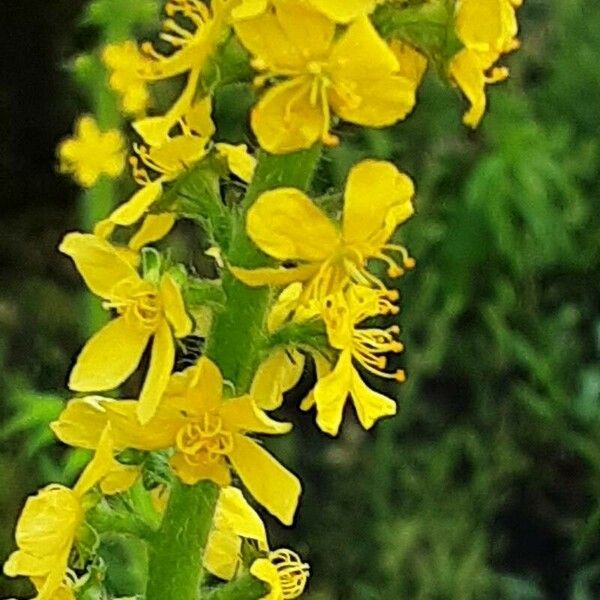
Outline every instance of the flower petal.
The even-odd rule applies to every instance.
[[[177,217],[172,213],[161,213],[159,214],[148,214],[145,218],[140,228],[129,240],[128,246],[132,251],[138,252],[143,247],[156,241],[160,240],[168,234],[175,223]]]
[[[269,411],[279,408],[283,402],[283,394],[296,385],[302,374],[304,367],[304,356],[297,351],[280,348],[271,353],[261,364],[257,370],[252,383],[250,393],[254,401],[259,408]]]
[[[92,488],[113,468],[115,463],[114,456],[114,446],[110,424],[108,424],[103,431],[100,437],[96,451],[91,461],[86,465],[77,482],[73,488],[73,492],[80,498]]]
[[[100,437],[108,422],[108,414],[101,404],[103,397],[92,396],[84,398],[77,398],[70,401],[62,412],[57,420],[51,423],[50,427],[59,440],[66,444],[80,448],[93,449],[97,447]]]
[[[213,575],[223,580],[228,581],[234,577],[239,565],[242,543],[241,537],[229,531],[223,531],[213,528],[210,532],[204,552],[203,559],[203,568]]]
[[[301,69],[304,63],[304,58],[300,49],[292,45],[275,14],[271,12],[267,12],[256,18],[239,22],[233,25],[238,38],[248,51],[262,62],[270,70],[277,72],[297,71]]]
[[[257,162],[255,158],[248,153],[246,144],[233,145],[226,143],[218,143],[214,145],[218,154],[226,160],[229,170],[243,181],[249,183],[253,178]]]
[[[276,5],[276,14],[280,25],[287,39],[287,45],[292,45],[299,50],[305,62],[326,59],[335,33],[335,24],[328,18],[302,2],[281,2]]]
[[[321,430],[334,437],[338,434],[342,419],[344,407],[350,391],[353,371],[351,353],[347,351],[342,352],[334,369],[326,376],[318,380],[313,392],[313,396],[317,411],[317,424]]]
[[[252,508],[239,489],[231,486],[221,489],[215,512],[214,521],[214,527],[223,532],[231,532],[238,536],[248,539],[256,540],[259,544],[261,548],[265,548],[267,543],[266,531],[263,523],[257,512]]]
[[[278,286],[285,286],[295,282],[302,282],[309,279],[319,271],[320,264],[309,264],[291,268],[267,268],[247,269],[230,266],[230,270],[234,276],[245,284],[251,287],[258,287],[267,285]]]
[[[102,298],[111,299],[115,285],[119,282],[127,279],[140,280],[139,275],[129,263],[121,258],[111,244],[95,235],[74,232],[66,234],[58,249],[72,258],[77,269],[92,292]]]
[[[137,222],[146,212],[154,202],[158,199],[162,192],[162,183],[158,180],[144,186],[131,196],[129,200],[115,209],[109,217],[110,221],[117,225],[124,226],[130,226]]]
[[[367,430],[371,428],[377,420],[383,417],[395,415],[397,411],[397,406],[395,402],[389,398],[369,388],[362,379],[356,370],[352,369],[351,389],[350,391],[353,403],[359,420],[362,426]]]
[[[146,331],[130,325],[125,317],[121,316],[111,321],[96,333],[84,346],[78,357],[69,379],[69,388],[76,391],[87,392],[114,389],[129,377],[135,370],[151,335],[151,331]]]
[[[281,581],[277,568],[271,561],[265,558],[255,559],[250,568],[250,572],[254,577],[267,584],[270,590],[267,596],[264,596],[262,600],[277,600],[284,598]]]
[[[357,18],[357,17],[366,15],[372,12],[378,0],[309,0],[309,3],[332,20],[341,23],[347,23]]]
[[[467,49],[463,49],[451,59],[449,70],[449,76],[456,84],[460,89],[471,105],[469,109],[463,117],[463,123],[474,128],[478,125],[482,118],[486,108],[487,102],[485,91],[486,80],[484,73],[484,68],[478,60],[477,54]]]
[[[336,45],[331,58],[331,72],[333,84],[329,92],[329,101],[335,112],[346,121],[375,128],[390,125],[405,117],[414,108],[417,83],[399,75],[399,64],[393,52],[365,17],[354,22],[342,36]]]
[[[329,114],[328,107],[324,106],[322,98],[317,98],[315,102],[311,102],[312,79],[306,77],[299,77],[276,85],[265,93],[251,113],[251,122],[252,128],[262,148],[273,154],[283,154],[309,148],[315,144],[329,129]]]
[[[337,250],[340,238],[339,231],[333,223],[315,203],[302,192],[293,188],[279,188],[262,194],[249,210],[247,217],[247,232],[256,245],[267,254],[279,260],[302,260],[313,262],[326,260]]]
[[[281,465],[273,456],[252,440],[242,435],[236,434],[234,438],[234,447],[229,456],[230,461],[248,490],[256,500],[283,523],[287,525],[292,524],[301,491],[301,484],[297,477]]]
[[[269,418],[264,412],[257,408],[251,396],[248,395],[237,398],[229,399],[223,403],[220,413],[225,430],[270,434],[283,434],[289,432],[292,427],[290,423],[286,423],[275,421]]]
[[[165,319],[161,321],[154,335],[148,371],[140,396],[137,414],[141,423],[146,424],[154,415],[167,386],[173,368],[175,357],[175,351],[171,331]]]
[[[414,211],[411,200],[414,194],[414,186],[411,179],[406,175],[400,172],[392,163],[384,161],[364,160],[352,168],[348,177],[345,193],[343,220],[343,231],[344,241],[348,244],[352,244],[371,241],[374,236],[381,238],[381,232],[385,229],[386,218],[393,208],[398,217],[410,218]],[[385,242],[387,238],[379,241]]]
[[[173,328],[175,336],[180,338],[190,334],[192,330],[192,322],[186,312],[183,298],[179,287],[173,278],[167,273],[162,277],[160,285],[160,290],[163,307],[167,319]]]

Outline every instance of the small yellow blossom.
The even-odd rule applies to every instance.
[[[333,371],[324,359],[317,360],[318,381],[313,391],[301,405],[305,411],[315,405],[317,412],[317,424],[325,432],[333,436],[338,433],[346,400],[351,397],[360,423],[366,429],[370,429],[378,419],[396,414],[396,405],[392,400],[368,387],[353,365],[353,360],[367,371],[381,377],[403,382],[405,378],[404,371],[386,372],[386,354],[402,352],[404,346],[396,339],[400,329],[395,325],[386,329],[376,328],[357,328],[358,324],[370,317],[385,314],[396,314],[399,310],[393,303],[397,298],[397,293],[377,290],[353,285],[345,293],[341,292],[326,299],[322,317],[326,324],[330,346],[340,351]]]
[[[228,581],[234,577],[240,567],[242,539],[251,540],[257,544],[259,550],[268,551],[266,531],[263,523],[256,511],[250,506],[239,489],[229,486],[221,489],[218,500],[213,521],[213,526],[209,535],[203,558],[204,568],[221,579]]]
[[[31,578],[37,590],[36,600],[66,600],[74,597],[69,588],[67,574],[69,556],[78,531],[84,520],[85,512],[82,502],[83,496],[100,481],[114,465],[112,442],[109,428],[105,428],[100,435],[95,456],[86,467],[72,490],[57,484],[49,485],[27,500],[17,524],[16,533],[16,541],[19,549],[11,554],[4,565],[4,573],[10,577],[27,576]]]
[[[300,2],[282,2],[276,4],[274,12],[269,11],[256,18],[239,22],[234,25],[238,37],[255,58],[253,64],[263,74],[255,80],[259,85],[272,78],[284,77],[262,96],[251,115],[251,124],[261,146],[271,153],[280,154],[310,147],[320,139],[327,144],[335,144],[337,140],[330,132],[332,111],[344,120],[360,125],[379,127],[390,125],[406,117],[414,106],[416,83],[399,74],[399,64],[394,54],[366,17],[357,18],[337,39],[335,23],[320,13]]]
[[[172,128],[189,109],[194,99],[202,71],[207,61],[224,38],[226,33],[231,8],[234,3],[229,0],[213,0],[210,9],[200,0],[169,0],[164,9],[167,17],[164,21],[160,38],[172,46],[174,52],[166,56],[155,49],[150,42],[142,44],[142,52],[148,61],[142,75],[146,81],[157,81],[187,74],[186,84],[179,97],[165,115],[149,117],[135,122],[134,127],[147,143],[153,146],[162,144]],[[175,19],[179,16],[184,17],[193,27],[193,31],[184,28]]]
[[[102,60],[110,71],[109,84],[120,96],[123,110],[128,114],[138,116],[146,111],[150,98],[145,79],[141,76],[146,68],[148,60],[140,51],[136,42],[128,40],[120,43],[107,45],[102,52]]]
[[[203,560],[204,567],[212,574],[226,581],[233,579],[242,567],[241,558],[242,540],[251,540],[266,557],[257,559],[251,564],[251,574],[268,584],[270,589],[268,594],[263,596],[263,600],[289,600],[299,597],[305,588],[309,573],[309,568],[296,553],[287,549],[269,550],[265,527],[256,511],[250,506],[238,488],[226,487],[221,490],[217,504],[212,529],[209,536]]]
[[[158,285],[142,279],[132,266],[105,240],[91,234],[71,233],[66,235],[60,247],[61,251],[71,257],[92,292],[104,300],[104,308],[116,310],[117,316],[93,336],[83,348],[70,375],[69,388],[83,392],[108,390],[116,387],[131,375],[136,368],[149,341],[153,338],[149,369],[141,392],[138,413],[140,420],[146,422],[152,417],[168,381],[173,367],[175,350],[171,329],[176,337],[184,337],[191,332],[192,324],[186,312],[179,288],[171,276],[165,274]]]
[[[301,558],[294,552],[288,549],[278,549],[269,553],[268,558],[262,558],[255,560],[250,569],[251,574],[258,579],[267,583],[270,589],[269,593],[261,598],[261,600],[292,600],[301,596],[306,586],[309,574],[309,565],[302,562]]]
[[[449,65],[449,76],[462,91],[471,104],[462,121],[468,126],[477,127],[485,111],[487,101],[485,91],[485,85],[505,80],[508,76],[508,69],[504,67],[493,67],[501,55],[512,51],[520,46],[516,38],[518,27],[515,9],[522,4],[522,0],[459,0],[456,7],[456,32],[464,47],[452,59]]]
[[[366,269],[368,259],[378,259],[388,264],[388,274],[394,278],[415,265],[405,248],[388,242],[395,229],[413,214],[412,200],[414,189],[411,179],[389,162],[365,160],[351,168],[346,187],[342,227],[330,220],[302,191],[291,188],[279,188],[262,194],[247,213],[247,231],[249,236],[262,251],[280,261],[296,261],[297,265],[290,268],[260,268],[251,270],[231,266],[232,273],[249,286],[274,285],[283,286],[299,281],[304,285],[296,304],[310,306],[312,302],[321,305],[326,297],[342,289],[350,282],[362,285],[383,288],[383,284]],[[402,267],[388,255],[389,251],[401,253]]]
[[[95,448],[98,442],[99,434],[108,422],[111,426],[115,445],[118,449],[131,448],[148,451],[174,448],[175,452],[171,459],[171,467],[184,483],[192,485],[202,480],[210,480],[223,487],[231,483],[231,467],[235,470],[243,483],[255,499],[285,524],[292,524],[301,488],[299,480],[281,465],[248,434],[283,434],[290,430],[290,424],[273,421],[258,409],[249,395],[228,399],[222,397],[223,379],[216,365],[203,356],[198,364],[172,376],[170,382],[154,416],[147,424],[141,425],[136,417],[139,402],[123,401],[94,397],[72,400],[52,429],[64,443],[87,448]]]
[[[145,215],[145,220],[140,231],[130,240],[129,247],[135,253],[144,245],[162,238],[173,226],[176,217],[172,214],[146,215],[162,194],[164,184],[173,181],[207,155],[210,149],[209,145],[216,128],[211,118],[212,104],[210,97],[205,97],[192,105],[179,121],[181,133],[167,137],[157,146],[134,145],[137,156],[130,158],[133,169],[133,175],[140,188],[124,203],[116,208],[109,217],[97,225],[95,233],[106,239],[116,226],[130,226],[135,224]],[[252,179],[257,160],[249,154],[245,145],[233,145],[221,143],[214,146],[217,154],[223,158],[232,172],[247,183]]]
[[[83,116],[78,121],[75,128],[75,136],[67,139],[60,143],[57,150],[60,161],[60,172],[72,174],[73,178],[83,187],[92,187],[103,174],[113,178],[119,176],[125,167],[124,140],[120,132],[116,128],[103,133],[99,128],[95,120],[89,116]]]

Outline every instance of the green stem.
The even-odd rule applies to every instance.
[[[227,298],[226,310],[216,317],[205,354],[218,364],[225,378],[234,384],[237,394],[245,393],[249,389],[253,374],[257,366],[259,351],[265,342],[264,323],[268,306],[269,292],[267,288],[250,288],[235,279],[229,271],[224,271],[222,281],[223,289]],[[244,199],[239,216],[233,223],[233,231],[227,257],[230,264],[249,268],[263,265],[267,259],[250,240],[245,231],[245,214],[261,193],[279,187],[295,187],[304,190],[308,188],[322,149],[318,145],[308,150],[282,156],[275,156],[264,154],[260,156],[255,177]]]
[[[217,488],[213,484],[201,483],[192,487],[180,484],[174,486],[163,522],[149,549],[149,575],[146,600],[198,600],[202,578],[202,553],[210,527],[218,494]],[[216,314],[205,354],[218,365],[224,377],[234,385],[238,395],[248,390],[264,336],[264,323],[268,306],[268,289],[251,289],[235,279],[226,270],[223,274],[223,289],[226,295],[225,310]],[[320,156],[320,146],[309,150],[285,156],[261,155],[253,183],[248,190],[239,214],[235,219],[227,258],[233,264],[249,267],[261,265],[266,259],[252,243],[245,232],[245,213],[262,192],[278,187],[291,186],[307,189]],[[231,595],[223,591],[216,598],[237,598],[251,600],[262,596],[250,590],[259,588],[253,585],[246,588],[241,582],[239,589],[231,584],[236,594],[247,588],[248,595]]]
[[[194,487],[175,482],[171,491],[171,496],[160,528],[154,535],[153,541],[149,546],[149,571],[146,595],[146,600],[196,600],[203,576],[202,564],[203,552],[212,523],[218,492],[217,486],[211,482],[202,482]]]

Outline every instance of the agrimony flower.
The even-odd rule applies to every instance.
[[[305,411],[315,406],[317,413],[317,424],[321,430],[333,436],[337,435],[341,423],[344,407],[348,398],[352,399],[359,421],[365,429],[370,429],[379,418],[396,414],[396,404],[392,400],[368,387],[355,367],[354,362],[373,375],[402,382],[406,379],[403,370],[386,372],[387,354],[403,352],[403,346],[397,339],[400,330],[396,324],[385,329],[374,327],[357,328],[363,320],[377,315],[396,314],[399,310],[393,303],[397,298],[397,293],[356,286],[351,286],[345,293],[340,292],[326,299],[322,314],[327,327],[328,338],[331,347],[339,351],[336,364],[332,369],[322,357],[316,357],[318,380],[316,386],[301,406]]]
[[[233,579],[241,567],[241,552],[243,540],[252,541],[264,556],[253,561],[251,568],[251,574],[269,585],[269,592],[262,600],[290,600],[299,597],[305,588],[309,573],[309,568],[295,552],[287,549],[269,550],[265,527],[256,511],[248,504],[240,490],[232,487],[226,487],[221,490],[217,504],[212,529],[209,535],[203,559],[204,567],[212,574],[226,581]]]
[[[242,540],[252,540],[261,551],[268,551],[267,536],[263,522],[257,513],[248,503],[239,489],[231,486],[221,488],[215,511],[212,528],[207,541],[203,559],[203,567],[214,575],[224,580],[229,581],[235,576],[241,565],[241,558]]]
[[[74,597],[69,587],[67,575],[69,556],[78,531],[84,520],[85,510],[82,502],[85,494],[95,486],[114,466],[112,442],[109,428],[105,428],[100,434],[95,455],[82,473],[73,490],[57,484],[49,485],[27,499],[16,528],[16,541],[19,549],[11,554],[4,565],[4,573],[11,577],[20,575],[30,577],[37,590],[36,600],[66,600]]]
[[[146,81],[157,81],[185,74],[187,78],[185,86],[179,97],[165,115],[150,117],[136,121],[133,126],[146,142],[152,146],[161,144],[173,127],[192,105],[202,71],[207,61],[221,42],[226,33],[231,7],[235,3],[231,0],[213,0],[210,9],[200,0],[169,0],[165,6],[166,17],[159,38],[171,45],[173,52],[168,55],[164,55],[155,49],[151,43],[147,42],[142,45],[142,52],[148,60],[142,75]],[[184,18],[191,25],[191,29],[184,28],[175,18],[179,16]]]
[[[457,34],[464,47],[452,59],[449,65],[449,76],[462,91],[471,104],[462,121],[473,128],[478,125],[485,111],[487,101],[485,91],[485,85],[505,80],[509,73],[507,68],[494,66],[502,54],[518,49],[519,43],[516,37],[518,29],[516,14],[516,8],[522,4],[522,0],[459,0],[456,7],[456,20],[455,25]]]
[[[170,462],[175,473],[184,483],[192,485],[202,480],[210,480],[223,487],[231,483],[231,469],[235,470],[243,483],[255,499],[285,524],[292,523],[301,488],[299,480],[282,466],[248,434],[283,434],[290,430],[290,424],[273,421],[258,409],[249,395],[228,399],[222,397],[223,379],[217,366],[204,356],[198,364],[172,376],[166,391],[153,418],[143,426],[137,419],[138,401],[122,401],[93,397],[72,400],[59,419],[52,427],[57,436],[65,443],[86,448],[96,448],[101,430],[110,422],[116,448],[132,448],[149,451],[173,448],[174,452]]]
[[[319,140],[332,145],[338,141],[330,133],[332,111],[344,120],[360,125],[379,127],[390,125],[405,117],[414,107],[416,83],[400,75],[398,62],[394,54],[366,17],[358,18],[336,39],[336,25],[329,18],[300,2],[277,2],[274,11],[269,11],[256,18],[239,22],[234,25],[238,37],[255,58],[252,64],[263,73],[256,81],[259,85],[273,78],[282,78],[262,96],[251,115],[252,127],[261,146],[271,153],[280,154],[310,147]]]
[[[134,268],[106,241],[92,234],[68,233],[60,246],[60,250],[72,258],[78,270],[93,293],[104,300],[104,308],[115,311],[117,316],[94,335],[83,348],[70,375],[69,386],[72,390],[84,392],[108,390],[115,388],[131,375],[136,368],[148,343],[152,338],[152,347],[149,367],[141,393],[137,416],[145,423],[152,417],[168,381],[173,367],[175,354],[173,336],[183,337],[191,333],[192,323],[186,312],[179,287],[170,275],[164,274],[160,282],[152,283],[141,278]]]
[[[341,226],[334,222],[301,191],[293,188],[281,188],[263,193],[247,213],[247,234],[262,251],[279,261],[297,263],[294,267],[246,269],[231,266],[232,273],[247,285],[254,286],[270,285],[285,286],[294,282],[301,282],[303,287],[296,304],[310,307],[313,303],[321,306],[325,298],[344,288],[349,283],[385,288],[380,280],[367,271],[366,264],[369,259],[376,259],[386,262],[390,277],[398,277],[414,265],[405,248],[388,242],[397,227],[414,213],[412,201],[414,189],[411,179],[389,162],[365,160],[351,168],[346,185],[343,217]],[[389,256],[388,252],[398,252],[402,258],[402,266]]]
[[[119,176],[123,170],[125,165],[124,140],[120,132],[114,128],[104,133],[100,130],[95,120],[90,116],[83,116],[76,123],[74,137],[66,139],[59,144],[57,151],[60,162],[60,172],[70,174],[82,187],[92,187],[103,174],[113,178]]]

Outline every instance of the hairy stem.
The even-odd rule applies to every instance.
[[[197,600],[201,595],[203,549],[211,526],[219,490],[213,484],[204,482],[194,486],[174,485],[163,522],[149,549],[149,575],[146,600]],[[227,271],[223,273],[223,289],[226,295],[225,309],[216,315],[205,354],[218,365],[225,379],[234,384],[237,394],[245,393],[249,388],[261,345],[268,304],[268,290],[247,288]],[[227,258],[233,264],[249,267],[260,265],[265,259],[245,234],[245,213],[262,192],[278,187],[289,186],[307,189],[320,155],[320,147],[316,148],[286,156],[261,155],[254,180],[248,191],[234,225]],[[250,577],[238,585],[224,586],[217,596],[214,590],[209,597],[254,600],[264,596],[264,587]]]

